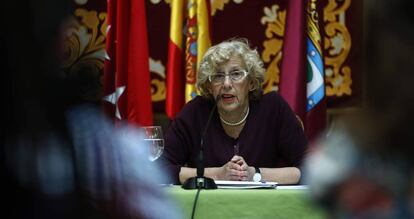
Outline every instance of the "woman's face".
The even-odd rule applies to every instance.
[[[247,76],[242,77],[238,80],[232,80],[229,74],[242,71],[247,71],[246,67],[243,61],[240,56],[234,55],[225,63],[219,66],[217,70],[216,74],[225,74],[226,76],[222,82],[212,82],[209,90],[213,97],[217,97],[220,96],[220,100],[217,105],[218,109],[221,113],[229,113],[229,112],[242,114],[248,105],[249,96],[249,92],[253,87],[253,82],[250,81]]]

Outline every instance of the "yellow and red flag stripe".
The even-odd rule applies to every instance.
[[[184,0],[172,0],[171,5],[169,45],[168,52],[167,76],[166,81],[166,112],[168,117],[171,118],[175,116],[180,110],[184,104],[184,75],[180,73],[182,72],[182,56],[183,52],[182,45],[183,34],[184,8]]]
[[[169,118],[173,118],[181,109],[185,102],[190,101],[197,93],[195,85],[198,67],[202,57],[205,52],[211,45],[211,25],[210,16],[211,12],[209,0],[172,0],[171,5],[170,37],[168,57],[166,95],[166,111]],[[183,45],[183,37],[185,37],[185,45]],[[186,68],[182,69],[183,61]],[[186,25],[184,29],[184,21]],[[183,46],[185,49],[183,52]]]

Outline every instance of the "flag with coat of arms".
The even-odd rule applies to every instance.
[[[309,140],[313,141],[323,133],[326,126],[326,99],[325,94],[324,71],[321,30],[320,15],[321,8],[318,4],[318,0],[290,0],[288,4],[284,39],[283,46],[283,56],[279,91],[281,95],[289,104],[301,122],[305,132]]]
[[[170,33],[168,53],[167,75],[166,82],[166,112],[169,118],[172,120],[185,104],[197,95],[196,85],[195,87],[198,67],[205,51],[211,46],[211,13],[210,0],[172,0],[170,5],[171,7]]]

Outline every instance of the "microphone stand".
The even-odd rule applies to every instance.
[[[192,177],[188,179],[183,183],[182,188],[185,189],[217,189],[217,185],[216,184],[212,178],[206,177],[204,175],[204,167],[203,150],[204,138],[208,129],[210,123],[215,110],[217,108],[217,104],[220,98],[219,94],[217,97],[214,105],[210,112],[206,125],[206,126],[201,137],[200,148],[198,156],[197,171],[197,175],[196,177]]]

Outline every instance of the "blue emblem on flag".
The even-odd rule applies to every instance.
[[[307,56],[306,54],[307,60],[307,113],[314,107],[322,100],[325,95],[324,78],[324,70],[323,61],[320,53],[315,46],[311,40],[307,37]]]

